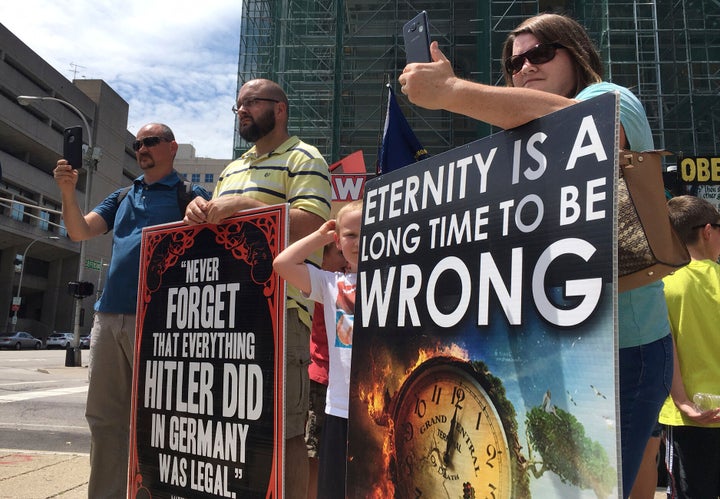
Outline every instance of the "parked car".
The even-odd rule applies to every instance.
[[[80,348],[85,349],[90,349],[91,335],[88,334],[80,337]]]
[[[22,348],[29,348],[40,349],[42,346],[42,341],[38,339],[26,332],[18,331],[13,334],[0,336],[0,348],[13,348],[18,350]]]
[[[55,332],[48,336],[46,343],[46,349],[59,348],[66,349],[73,345],[74,336],[73,333],[61,332],[62,333]]]

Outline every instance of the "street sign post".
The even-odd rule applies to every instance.
[[[85,259],[85,268],[86,268],[99,271],[102,267],[102,262],[100,261],[93,260],[89,259]]]

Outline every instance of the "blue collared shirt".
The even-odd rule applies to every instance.
[[[93,210],[105,220],[109,231],[113,230],[113,242],[112,255],[102,296],[95,305],[95,311],[111,313],[134,314],[136,310],[141,236],[144,227],[179,221],[184,215],[178,206],[177,183],[184,181],[174,170],[171,174],[152,184],[145,184],[143,174],[134,180],[133,186],[118,206],[117,200],[122,188],[117,190],[111,194]],[[193,193],[206,199],[210,199],[210,194],[202,187],[193,184]]]

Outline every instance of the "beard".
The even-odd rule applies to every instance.
[[[259,116],[257,120],[251,117],[250,116],[251,122],[244,126],[241,123],[239,131],[240,136],[247,142],[254,143],[258,140],[269,134],[275,127],[276,122],[273,109],[268,109],[266,112]]]
[[[147,154],[141,154],[137,159],[138,164],[142,170],[150,169],[155,167],[155,162],[151,155]]]

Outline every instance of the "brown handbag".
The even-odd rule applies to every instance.
[[[675,270],[689,263],[690,257],[686,247],[673,228],[669,218],[662,175],[661,157],[670,153],[666,151],[653,151],[637,152],[622,149],[619,153],[619,169],[620,175],[617,185],[618,213],[618,291],[623,292],[655,282]]]

